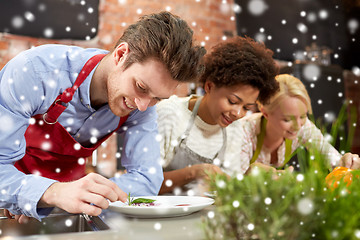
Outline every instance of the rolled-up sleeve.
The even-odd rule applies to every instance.
[[[37,208],[38,202],[45,191],[55,181],[34,175],[27,175],[17,170],[14,166],[14,162],[22,158],[25,153],[26,143],[24,135],[29,124],[32,115],[42,103],[41,97],[43,94],[37,86],[35,82],[36,77],[31,64],[24,56],[20,56],[8,63],[3,69],[0,74],[0,173],[0,208],[5,208],[14,214],[21,214],[39,219],[48,214],[50,209],[41,209]]]

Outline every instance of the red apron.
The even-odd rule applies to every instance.
[[[38,174],[44,177],[60,181],[73,181],[85,176],[86,158],[92,155],[92,152],[126,121],[127,117],[122,117],[117,128],[112,132],[106,135],[95,144],[87,149],[80,145],[57,120],[61,113],[66,109],[67,105],[71,100],[76,90],[83,82],[96,65],[97,65],[106,54],[100,54],[94,56],[86,62],[72,87],[67,89],[57,97],[46,113],[37,115],[33,117],[36,121],[35,124],[30,124],[25,133],[26,145],[26,152],[24,157],[15,163],[15,167],[26,174]]]

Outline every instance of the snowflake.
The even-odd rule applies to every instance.
[[[211,219],[215,217],[215,215],[214,211],[209,211],[207,215],[209,219],[210,218]]]
[[[239,201],[235,200],[235,202],[234,200],[232,204],[234,208],[238,208],[240,205]]]
[[[67,227],[71,227],[73,225],[73,221],[71,219],[67,219],[66,221],[65,219],[65,224]]]
[[[84,165],[85,163],[85,159],[83,158],[79,158],[78,161],[79,166],[80,165]]]
[[[161,223],[157,222],[154,224],[154,229],[158,231],[162,228],[162,227]]]
[[[221,162],[222,161],[218,158],[215,158],[213,162],[214,165],[219,166],[220,166]]]
[[[248,4],[248,10],[251,14],[255,16],[259,16],[263,14],[268,8],[268,5],[264,2],[266,1],[260,0],[250,0]]]
[[[11,117],[4,115],[6,116],[1,116],[0,119],[0,131],[7,132],[7,131],[11,131],[12,127],[13,129],[14,124],[13,119]]]
[[[187,195],[190,196],[194,196],[195,194],[194,190],[191,189],[187,191]]]
[[[23,27],[24,25],[24,21],[22,17],[20,16],[14,16],[11,21],[12,28],[13,26],[15,29],[19,29]]]
[[[156,172],[157,172],[155,167],[151,167],[151,169],[150,167],[148,172],[151,174],[156,174]]]
[[[314,64],[308,64],[304,67],[303,72],[304,78],[308,81],[315,81],[319,78],[321,74],[321,70],[319,66]]]
[[[307,198],[302,198],[297,204],[297,209],[300,214],[305,215],[309,215],[314,210],[313,201],[311,199]]]
[[[81,145],[79,143],[75,143],[74,146],[75,151],[76,150],[80,150],[81,149]]]
[[[225,188],[226,184],[225,181],[221,180],[217,180],[219,181],[216,181],[216,185],[220,188]]]
[[[253,231],[255,227],[254,224],[250,223],[251,224],[248,224],[247,228],[249,229],[247,230]]]
[[[266,205],[270,205],[272,203],[272,199],[268,197],[266,198],[265,198],[264,202]]]
[[[47,151],[51,149],[51,143],[46,141],[47,142],[43,142],[41,145],[41,149]]]
[[[358,229],[356,229],[354,233],[355,237],[359,239],[360,239],[360,230]]]
[[[169,179],[165,181],[165,185],[168,187],[171,187],[173,184],[172,180]]]
[[[24,209],[27,211],[31,211],[32,207],[31,204],[27,203],[24,205]]]
[[[244,175],[240,173],[238,173],[236,177],[238,181],[239,180],[240,181],[244,179]]]
[[[54,34],[54,30],[51,28],[45,28],[43,32],[43,35],[47,38],[52,38]]]

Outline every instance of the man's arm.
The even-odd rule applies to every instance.
[[[13,215],[22,215],[31,216],[39,219],[43,216],[49,214],[49,209],[38,209],[37,204],[45,190],[55,181],[35,175],[27,175],[17,170],[14,166],[14,162],[22,158],[25,153],[26,144],[24,135],[32,114],[42,106],[44,93],[36,81],[37,77],[31,63],[24,54],[20,54],[8,63],[0,72],[0,187],[1,191],[0,196],[0,207],[8,209]]]

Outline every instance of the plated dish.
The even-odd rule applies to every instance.
[[[143,196],[139,197],[135,197],[134,199],[141,198],[151,199],[155,200],[152,205],[129,205],[120,201],[115,202],[110,204],[109,209],[113,211],[119,212],[128,216],[146,218],[172,217],[181,216],[187,215],[200,210],[214,203],[214,199],[206,197],[194,196]]]

